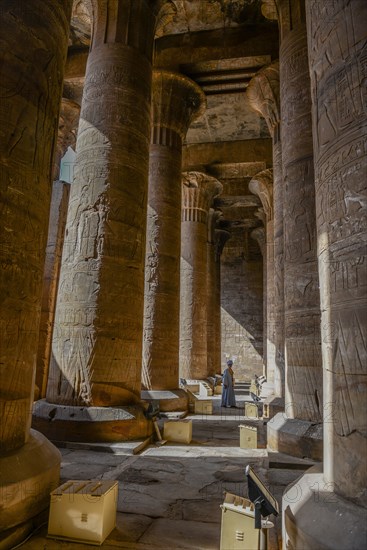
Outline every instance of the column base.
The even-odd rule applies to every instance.
[[[331,484],[325,483],[320,464],[311,468],[285,490],[282,501],[283,520],[283,548],[290,550],[359,550],[365,547],[367,537],[366,518],[366,510],[332,492],[327,490]]]
[[[176,390],[145,390],[141,392],[141,398],[144,402],[148,402],[154,400],[159,402],[159,407],[161,412],[176,412],[180,411],[187,412],[188,410],[188,393],[181,389]]]
[[[284,413],[277,413],[267,424],[267,445],[270,450],[281,452],[295,457],[308,458],[321,462],[323,458],[323,427],[321,423],[317,424],[298,419],[288,419]]]
[[[48,507],[50,502],[50,492],[56,488],[59,484],[60,467],[61,457],[60,452],[40,433],[34,430],[30,430],[30,436],[28,440],[21,448],[0,457],[0,508],[1,512],[0,519],[0,546],[3,541],[23,536],[31,527],[29,520]]]
[[[153,432],[153,426],[151,421],[145,418],[142,406],[137,405],[118,407],[87,407],[60,405],[49,403],[45,400],[39,400],[34,405],[33,409],[32,426],[54,441],[104,442],[117,442],[133,440],[149,437]]]

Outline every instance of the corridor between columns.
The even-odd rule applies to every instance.
[[[314,0],[268,0],[253,2],[230,0],[30,0],[24,3],[3,0],[0,15],[0,130],[1,134],[0,347],[0,548],[10,548],[32,531],[49,504],[50,490],[58,485],[61,460],[63,480],[72,474],[91,479],[109,473],[94,467],[67,470],[59,451],[72,445],[109,447],[151,445],[157,457],[151,409],[156,403],[167,419],[194,419],[200,452],[191,456],[211,458],[205,448],[215,446],[227,420],[219,409],[221,378],[228,359],[233,361],[236,388],[252,389],[247,398],[259,413],[260,454],[239,453],[237,437],[232,442],[236,450],[220,451],[226,473],[235,458],[256,457],[267,482],[271,484],[274,452],[286,456],[286,462],[314,466],[291,479],[297,484],[276,489],[283,508],[277,536],[287,548],[344,550],[363,547],[366,492],[364,464],[366,453],[366,191],[367,174],[365,73],[367,12],[364,0],[321,2]],[[211,493],[201,513],[196,496],[159,506],[157,519],[183,517],[194,534],[200,523],[213,523]],[[114,462],[123,483],[136,479],[144,485],[144,466],[137,473]],[[72,148],[76,158],[66,183],[62,166]],[[240,400],[237,422],[248,421],[245,404]],[[210,417],[207,432],[198,420],[203,412]],[[183,480],[196,471],[179,467]],[[343,529],[336,519],[338,509],[344,515]],[[291,501],[295,485],[303,497]],[[140,515],[148,512],[140,501]]]

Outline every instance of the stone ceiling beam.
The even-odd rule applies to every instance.
[[[261,139],[241,140],[230,142],[213,142],[184,145],[183,150],[183,170],[188,171],[215,163],[261,162],[265,162],[267,167],[272,167],[272,140],[268,138]]]
[[[200,61],[228,58],[268,55],[273,59],[277,59],[279,50],[278,27],[275,23],[267,22],[262,24],[241,26],[233,29],[220,29],[203,32],[164,36],[155,40],[155,66],[161,68],[179,69],[181,64],[194,63]]]

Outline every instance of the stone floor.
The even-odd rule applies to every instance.
[[[243,416],[244,402],[250,398],[239,391],[237,397],[237,408],[226,409],[220,407],[220,396],[213,396],[213,415],[188,415],[193,422],[193,439],[190,445],[169,442],[161,446],[150,444],[136,455],[137,443],[102,445],[66,443],[62,446],[61,482],[72,479],[82,479],[119,480],[117,527],[102,544],[103,549],[121,548],[143,550],[216,550],[220,549],[221,509],[225,491],[241,496],[247,496],[247,484],[244,469],[249,463],[266,483],[280,504],[284,488],[298,477],[311,463],[306,461],[266,451],[266,426],[262,419],[248,419]],[[47,515],[45,514],[34,533],[20,548],[32,550],[74,550],[92,547],[88,544],[57,540],[47,538]],[[240,449],[239,444],[240,425],[244,423],[258,426],[258,449]],[[274,529],[270,529],[269,550],[279,550],[280,518],[278,518]]]

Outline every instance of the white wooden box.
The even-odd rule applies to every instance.
[[[77,541],[100,546],[115,527],[116,523],[116,516],[118,492],[118,481],[82,480],[69,480],[51,493],[51,498],[48,529],[48,536],[52,538]]]

